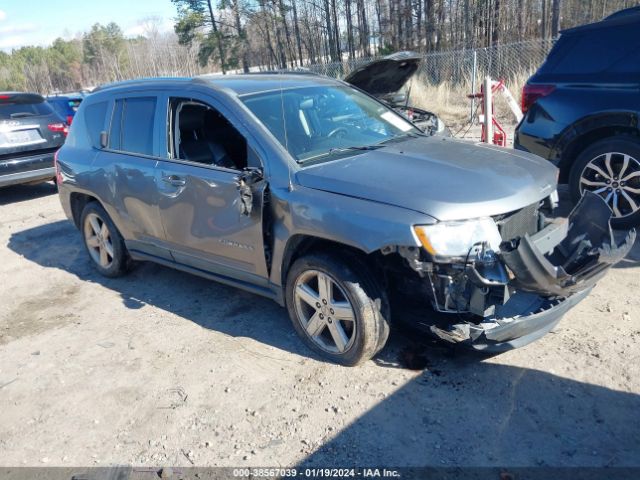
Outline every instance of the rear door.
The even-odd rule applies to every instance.
[[[158,202],[168,246],[177,262],[255,285],[267,285],[268,278],[263,239],[263,196],[266,186],[265,180],[257,180],[251,187],[253,200],[251,211],[246,212],[239,190],[240,169],[248,164],[255,167],[261,166],[256,150],[243,132],[230,122],[221,130],[215,126],[208,125],[202,130],[193,125],[202,141],[208,141],[224,148],[232,161],[236,163],[236,167],[220,166],[205,159],[197,162],[184,157],[177,141],[179,127],[177,123],[176,111],[180,103],[198,104],[208,110],[207,114],[223,123],[230,118],[220,110],[215,108],[210,99],[191,95],[190,98],[169,97],[161,103],[169,106],[166,136],[167,158],[158,162],[157,171]],[[182,130],[184,136],[194,133]]]
[[[164,235],[158,209],[155,167],[159,157],[158,132],[156,125],[158,118],[158,96],[151,92],[141,92],[137,94],[118,95],[111,102],[110,110],[111,114],[108,123],[108,146],[102,149],[93,166],[94,171],[100,169],[105,181],[100,182],[104,189],[101,193],[108,211],[123,234],[130,251],[143,253],[167,259],[171,258],[169,252],[163,247]]]

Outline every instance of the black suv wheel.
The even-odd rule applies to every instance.
[[[365,265],[353,261],[345,262],[329,255],[313,254],[298,259],[292,266],[287,276],[286,299],[289,314],[296,331],[309,347],[324,357],[336,363],[348,366],[353,366],[369,360],[385,345],[389,332],[387,301],[381,288]]]
[[[81,215],[81,227],[84,245],[94,265],[101,274],[108,277],[117,277],[123,275],[129,270],[131,262],[122,237],[107,213],[102,206],[95,202],[90,202],[84,208]]]
[[[630,228],[640,224],[640,142],[636,137],[626,136],[616,136],[606,139],[600,140],[587,148],[579,154],[571,169],[569,180],[572,198],[577,202],[585,191],[591,191],[603,197],[613,212],[612,225],[617,228]]]

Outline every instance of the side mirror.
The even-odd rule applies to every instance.
[[[100,134],[100,144],[101,148],[107,148],[108,146],[108,133],[105,131],[101,131]]]

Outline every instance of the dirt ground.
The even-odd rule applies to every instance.
[[[381,465],[482,466],[640,466],[640,248],[639,244],[552,333],[532,345],[491,358],[451,350],[426,338],[396,329],[386,350],[377,358],[358,368],[345,368],[322,362],[311,355],[294,333],[285,311],[269,300],[153,264],[140,264],[128,277],[110,280],[96,275],[82,247],[79,232],[64,218],[53,185],[11,187],[0,191],[0,466],[114,465],[290,466],[303,464],[319,466]],[[406,368],[411,363],[423,364],[421,370]]]

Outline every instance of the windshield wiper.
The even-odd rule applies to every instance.
[[[381,142],[381,144],[385,144],[409,138],[411,138],[428,137],[430,135],[425,134],[425,133],[413,132],[408,132],[406,133],[400,134],[387,139]]]
[[[314,160],[328,156],[338,153],[350,151],[365,151],[378,149],[383,147],[385,145],[379,144],[375,144],[371,145],[357,146],[337,147],[331,148],[326,152],[310,157],[298,160],[299,163],[303,163],[312,160]]]
[[[362,151],[373,150],[384,147],[380,144],[374,144],[372,145],[357,146],[339,147],[331,148],[327,153],[331,154],[331,153],[347,151],[358,150]]]
[[[19,113],[14,113],[10,114],[10,117],[13,118],[18,118],[27,117],[36,116],[36,114],[28,112],[17,112]]]

